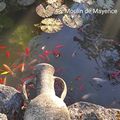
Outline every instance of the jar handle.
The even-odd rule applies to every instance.
[[[58,79],[58,80],[62,81],[62,82],[64,86],[63,91],[60,98],[63,100],[65,99],[67,92],[67,87],[65,82],[62,78],[54,76],[54,79]]]
[[[27,84],[32,83],[34,83],[34,79],[33,81],[34,78],[32,78],[27,80],[23,83],[22,90],[23,97],[26,103],[29,103],[29,101],[26,89]]]

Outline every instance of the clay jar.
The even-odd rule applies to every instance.
[[[25,120],[70,120],[70,117],[68,109],[66,105],[63,101],[66,95],[67,91],[66,82],[65,84],[64,80],[59,77],[55,77],[54,74],[55,70],[53,66],[49,64],[45,63],[41,63],[35,66],[36,84],[37,97],[36,97],[33,99],[31,101],[28,105],[28,106],[25,112],[24,119]],[[54,84],[56,78],[62,81],[64,85],[64,89],[61,95],[61,98],[55,95]],[[25,90],[25,83],[23,89],[24,92]]]

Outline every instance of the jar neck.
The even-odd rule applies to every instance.
[[[38,81],[37,79],[38,82],[36,86],[38,87],[36,87],[37,89],[37,95],[44,93],[48,94],[47,93],[56,95],[55,94],[54,83],[54,79],[53,75],[46,73],[43,74],[39,74],[38,79],[37,77]]]

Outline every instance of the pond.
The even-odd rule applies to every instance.
[[[55,33],[46,33],[48,28],[40,30],[38,23],[44,19],[36,14],[36,7],[40,4],[46,3],[39,0],[28,6],[23,6],[18,4],[16,0],[13,0],[13,5],[10,1],[6,1],[7,6],[0,14],[0,57],[1,77],[7,76],[7,84],[16,87],[18,90],[18,86],[20,87],[21,83],[21,79],[25,76],[23,71],[22,76],[20,78],[21,73],[15,73],[20,74],[19,77],[11,77],[11,75],[2,74],[4,69],[3,64],[7,65],[12,69],[14,69],[13,64],[24,62],[28,65],[32,60],[36,60],[39,62],[46,62],[52,64],[56,70],[55,75],[60,77],[64,79],[66,83],[68,88],[68,92],[65,101],[68,105],[78,101],[86,101],[94,103],[108,107],[120,108],[120,96],[119,92],[120,88],[120,43],[119,39],[120,27],[119,19],[120,13],[114,14],[109,13],[104,15],[98,14],[91,14],[87,17],[83,15],[83,25],[75,28],[68,22],[68,24],[62,26],[62,28],[56,28]],[[86,4],[87,4],[87,8],[91,6],[86,3],[83,4],[71,1],[63,1],[67,6],[73,10],[77,8],[82,9],[86,9]],[[53,15],[52,18],[62,19],[63,15]],[[119,1],[115,1],[114,9],[120,10],[118,8]],[[26,60],[24,58],[24,54],[28,55]],[[49,30],[53,29],[54,25]],[[61,29],[60,32],[56,30]],[[29,51],[31,52],[29,57]],[[116,20],[116,22],[113,21]]]

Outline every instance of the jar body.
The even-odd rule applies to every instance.
[[[70,117],[67,106],[66,105],[63,101],[63,100],[58,97],[54,95],[48,94],[40,94],[40,95],[33,99],[30,103],[26,111],[25,110],[24,120],[70,120]]]

